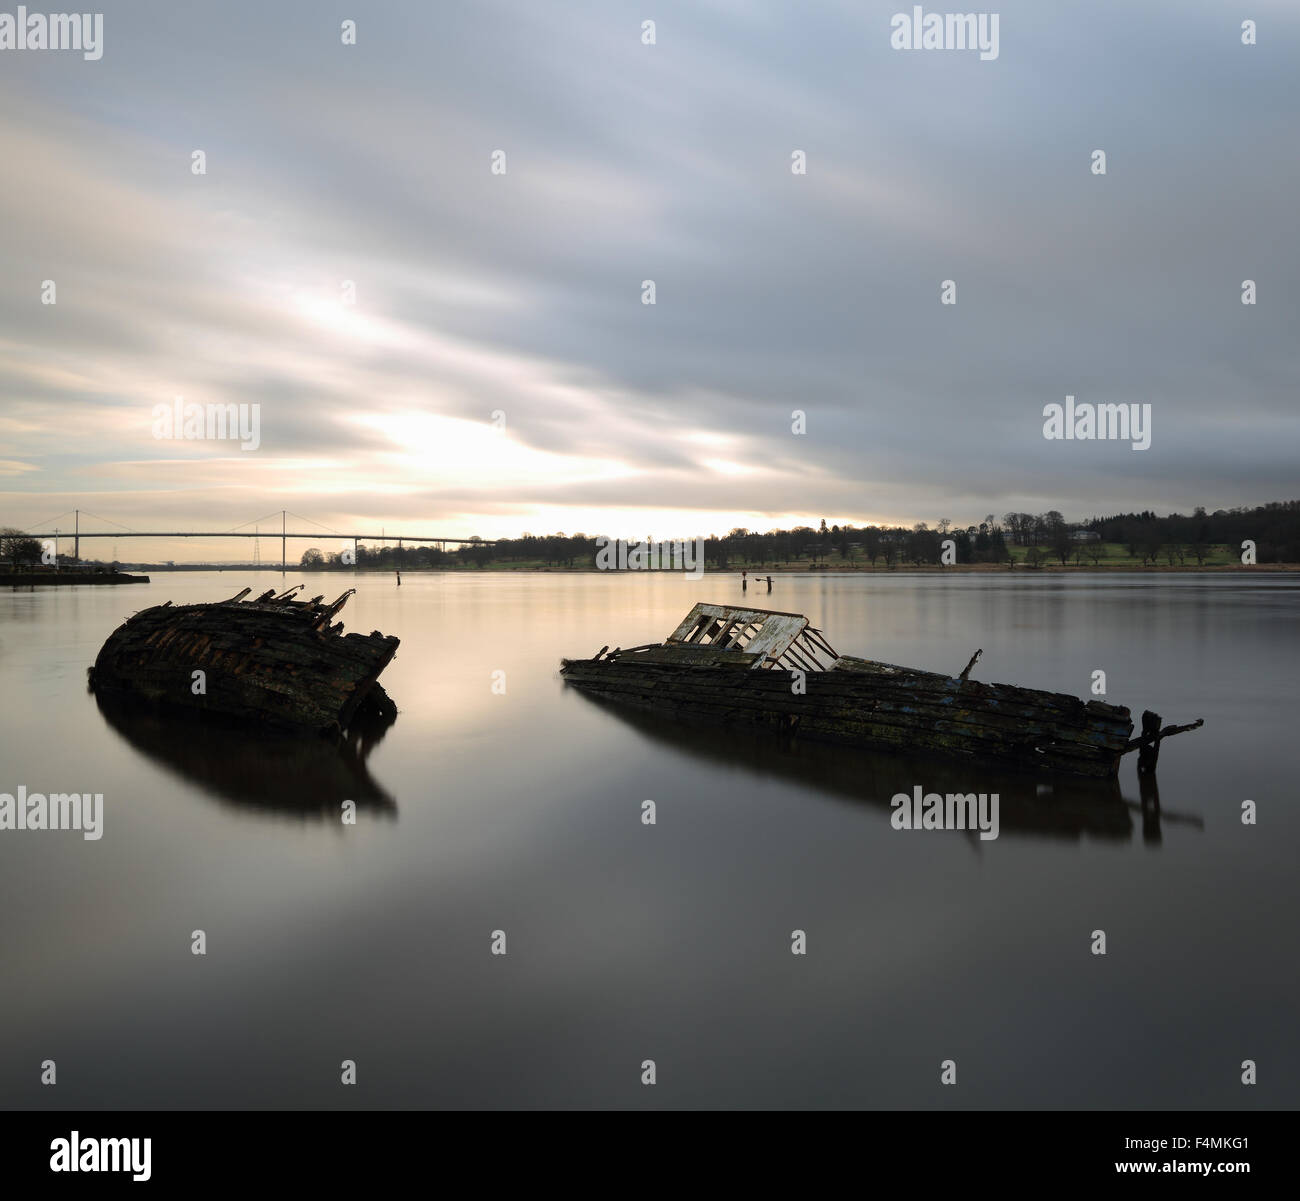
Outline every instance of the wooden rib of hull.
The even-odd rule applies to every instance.
[[[803,695],[793,693],[790,673],[764,670],[737,670],[645,660],[641,654],[620,659],[563,660],[562,675],[577,688],[618,702],[667,714],[688,722],[767,726],[795,733],[798,737],[884,749],[924,751],[976,762],[999,763],[1101,778],[1114,776],[1133,729],[1128,709],[1043,691],[947,677],[843,656],[834,671],[806,673]]]

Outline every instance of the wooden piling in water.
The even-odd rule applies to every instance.
[[[1139,749],[1137,770],[1139,774],[1153,773],[1156,769],[1159,755],[1161,720],[1160,714],[1147,710],[1142,713],[1141,728],[1141,737],[1150,740],[1143,743]]]

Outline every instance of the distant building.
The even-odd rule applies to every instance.
[[[1071,533],[1072,541],[1081,542],[1096,542],[1101,541],[1101,534],[1097,531],[1086,529],[1077,529]]]

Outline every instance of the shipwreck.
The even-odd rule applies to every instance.
[[[562,659],[561,676],[579,690],[616,702],[669,715],[684,722],[759,726],[797,737],[880,750],[920,752],[969,761],[1098,778],[1114,778],[1124,754],[1139,750],[1139,772],[1154,771],[1162,739],[1204,724],[1162,727],[1157,713],[1143,713],[1141,734],[1135,739],[1129,708],[1071,695],[973,680],[969,674],[983,652],[977,650],[960,674],[951,676],[836,653],[822,633],[800,614],[698,602],[665,641],[625,649],[604,647],[589,659]]]
[[[137,612],[109,636],[89,673],[90,690],[98,695],[129,697],[180,712],[186,711],[288,731],[338,737],[363,718],[392,721],[397,709],[377,680],[397,652],[399,639],[379,633],[343,633],[343,624],[334,620],[356,589],[349,589],[328,605],[322,596],[297,600],[302,584],[278,594],[272,589],[247,602],[249,587],[225,601],[174,606],[171,601]]]

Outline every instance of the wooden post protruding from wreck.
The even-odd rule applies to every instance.
[[[1161,719],[1159,714],[1147,710],[1143,712],[1141,726],[1141,738],[1150,740],[1143,742],[1139,749],[1137,770],[1139,774],[1147,774],[1156,771],[1159,754]]]
[[[1154,772],[1158,761],[1160,740],[1177,734],[1197,729],[1204,725],[1204,720],[1200,719],[1184,725],[1172,725],[1161,728],[1159,715],[1150,711],[1144,711],[1142,718],[1142,732],[1139,737],[1129,742],[1123,753],[1128,753],[1135,749],[1139,749],[1138,770],[1139,774]]]
[[[970,672],[978,660],[982,655],[982,648],[976,651],[960,674],[959,679],[964,682],[967,681]]]

